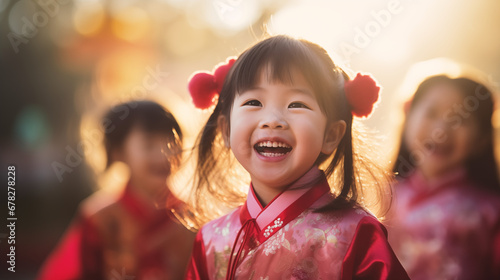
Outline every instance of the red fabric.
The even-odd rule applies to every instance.
[[[500,197],[495,193],[483,190],[480,186],[469,180],[465,168],[452,170],[433,180],[428,180],[417,170],[407,178],[398,182],[394,189],[394,200],[387,221],[390,243],[399,259],[412,279],[426,280],[431,279],[458,279],[463,280],[476,279],[500,279]]]
[[[399,280],[410,279],[405,271],[400,264],[391,248],[387,244],[387,231],[380,223],[373,218],[369,217],[365,217],[358,224],[355,235],[344,259],[342,270],[342,275],[341,279],[365,279],[369,280],[376,279],[395,279]]]
[[[255,241],[257,236],[259,232],[255,219],[248,219],[243,225],[240,229],[231,250],[230,259],[228,265],[227,271],[226,280],[230,280],[234,279],[237,267],[238,267],[240,258],[245,253],[242,251],[252,249],[256,245]]]
[[[65,235],[57,250],[51,255],[38,276],[38,280],[65,280],[84,279],[93,280],[124,277],[133,277],[138,280],[146,279],[177,279],[182,276],[191,248],[193,234],[171,220],[165,209],[159,210],[139,199],[128,186],[120,199],[110,204],[93,215],[85,215],[83,210]],[[128,251],[123,251],[125,247]],[[127,252],[125,256],[122,252]]]
[[[185,279],[194,280],[209,280],[207,269],[207,265],[205,255],[205,250],[203,241],[203,237],[200,230],[196,236],[193,248],[192,255],[188,267]]]
[[[311,188],[298,199],[287,207],[280,213],[276,213],[274,220],[279,219],[284,222],[281,227],[283,227],[307,209],[321,197],[331,191],[326,178],[322,172],[315,186]],[[240,219],[243,226],[249,219],[256,219],[260,214],[255,217],[252,217],[248,210],[246,203],[240,209]],[[260,244],[264,242],[278,231],[274,231],[269,235],[264,237],[262,230],[269,226],[272,226],[273,222],[269,224],[262,227],[264,228],[257,228],[256,231],[257,236],[256,237]],[[268,205],[270,205],[283,193],[287,191],[286,190],[274,198]],[[264,207],[261,211],[266,211],[268,207]],[[251,191],[254,195],[253,186],[251,186]]]
[[[229,279],[381,279],[409,279],[407,275],[387,242],[387,232],[377,219],[362,209],[349,209],[320,213],[312,211],[333,199],[328,193],[320,192],[323,186],[329,187],[325,182],[319,182],[305,192],[299,192],[295,198],[289,191],[285,199],[275,199],[265,207],[258,211],[250,193],[245,204],[227,215],[206,224],[198,233],[187,274],[185,279],[191,280],[204,279],[218,280]],[[263,232],[267,232],[264,239],[259,239]],[[263,216],[266,222],[258,223]],[[269,220],[273,221],[270,228]]]
[[[217,86],[217,92],[220,93],[222,89],[224,82],[225,79],[233,64],[235,63],[236,59],[232,58],[233,59],[228,59],[227,62],[216,67],[216,69],[214,72],[214,79]]]
[[[81,225],[82,234],[80,242],[81,242],[81,248],[79,259],[82,265],[82,272],[81,277],[86,280],[95,279],[95,280],[102,279],[103,271],[102,262],[103,264],[103,257],[102,250],[103,246],[101,240],[98,230],[95,225],[92,224],[90,220],[87,218],[82,221],[82,227]]]
[[[367,117],[371,114],[373,110],[374,104],[378,101],[380,88],[374,78],[370,75],[363,75],[359,72],[354,79],[350,81],[346,82],[345,86],[344,86],[346,94],[347,99],[351,107],[352,114],[358,117]]]
[[[213,72],[213,74],[205,71],[199,71],[194,73],[189,79],[188,85],[188,89],[192,98],[195,107],[202,109],[206,109],[210,107],[216,103],[216,98],[220,93],[222,89],[226,76],[235,62],[236,60],[232,58],[223,63],[217,65]]]
[[[355,279],[378,280],[388,279],[403,280],[410,279],[387,242],[387,232],[384,226],[379,223],[375,218],[368,216],[361,219],[356,228],[354,236],[342,261],[341,280]],[[197,236],[188,270],[185,280],[206,280],[213,279],[209,276],[207,268],[207,251],[206,253],[202,232],[201,230]],[[337,256],[332,255],[330,257],[333,263]],[[324,269],[330,269],[325,266]]]
[[[246,204],[240,209],[240,218],[243,226],[240,229],[232,247],[231,257],[228,266],[227,280],[233,280],[241,256],[244,250],[247,252],[259,244],[263,243],[279,230],[275,230],[265,237],[262,230],[258,226],[255,219],[258,217],[252,217],[248,211],[248,208]],[[283,222],[281,227],[283,227],[307,209],[321,197],[330,191],[328,183],[325,176],[321,173],[321,181],[316,186],[311,188],[304,194],[275,217]],[[268,205],[271,205],[279,196],[278,194]],[[264,228],[272,226],[272,222]],[[251,189],[253,193],[253,188],[251,185]],[[236,254],[235,258],[233,258],[235,252]],[[262,211],[266,211],[265,207]]]
[[[168,215],[166,210],[159,210],[139,199],[139,197],[134,193],[128,185],[119,202],[130,216],[133,217],[141,231],[140,235],[134,240],[134,251],[136,255],[137,262],[137,271],[133,272],[133,276],[142,279],[148,279],[148,274],[154,275],[152,279],[158,279],[160,273],[162,275],[161,279],[165,279],[162,256],[163,252],[163,248],[159,247],[151,248],[150,243],[159,230],[163,230],[173,224]],[[87,220],[83,227],[84,233],[82,240],[82,260],[84,271],[84,279],[104,279],[105,272],[103,270],[104,257],[103,252],[104,244],[98,228],[91,220]],[[119,231],[123,229],[116,228],[115,230]],[[114,225],[107,225],[112,228]],[[119,274],[120,270],[115,272]]]
[[[491,268],[492,266],[493,270],[490,274],[495,279],[500,279],[500,224],[498,224],[496,228],[496,233],[493,239],[493,250],[492,263]]]
[[[79,260],[80,256],[81,225],[79,220],[71,225],[64,235],[63,239],[45,263],[40,272],[37,279],[40,280],[66,280],[79,279],[81,268]]]
[[[213,75],[207,72],[198,72],[193,75],[190,79],[188,85],[188,89],[191,95],[195,107],[202,109],[206,109],[213,105],[214,105],[214,98],[218,95],[217,88]]]

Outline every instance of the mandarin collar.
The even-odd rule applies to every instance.
[[[241,207],[240,214],[240,219],[242,224],[251,219],[255,221],[259,235],[259,241],[263,242],[282,227],[295,218],[326,194],[330,192],[330,188],[323,172],[315,166],[304,175],[277,196],[263,208],[252,186],[250,186],[249,192],[246,203]]]
[[[463,185],[463,182],[467,182],[467,173],[465,168],[461,167],[460,168],[456,168],[445,173],[437,178],[431,180],[427,179],[421,171],[417,170],[410,176],[409,180],[410,186],[418,192],[422,192],[425,193],[430,192],[434,192],[445,188],[450,186]]]
[[[438,178],[432,180],[428,180],[418,169],[406,180],[407,184],[411,190],[413,190],[414,194],[410,200],[408,205],[414,205],[418,204],[435,195],[450,188],[467,188],[468,186],[467,172],[466,172],[465,168],[458,168],[448,172],[444,174]]]
[[[166,209],[162,208],[157,208],[153,203],[149,203],[145,200],[140,197],[137,193],[135,193],[130,183],[128,183],[121,197],[124,207],[127,211],[131,215],[137,220],[145,224],[165,219],[168,215]]]

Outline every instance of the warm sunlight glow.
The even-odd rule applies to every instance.
[[[99,126],[99,122],[98,117],[92,114],[88,113],[82,116],[80,127],[80,137],[77,148],[80,154],[83,154],[86,161],[89,166],[98,174],[104,171],[106,163],[106,155],[103,143],[103,139],[104,133],[103,128]]]
[[[271,35],[284,34],[309,40],[317,43],[325,47],[334,45],[335,38],[345,30],[345,28],[337,28],[350,21],[349,15],[337,13],[334,8],[335,4],[331,2],[307,1],[299,1],[294,4],[290,4],[273,15],[267,25],[268,31]],[[345,5],[352,5],[351,2],[346,2]]]
[[[446,58],[437,58],[414,64],[408,71],[405,78],[401,84],[399,91],[398,100],[402,101],[404,100],[408,100],[413,94],[418,85],[426,78],[430,76],[441,74],[446,74],[451,77],[455,77],[463,73],[462,67],[456,63]]]
[[[159,81],[156,81],[155,70],[158,64],[151,55],[144,53],[140,50],[132,49],[124,49],[113,52],[102,59],[97,66],[96,77],[96,82],[100,95],[107,97],[106,102],[114,101],[119,95],[126,99],[140,99],[145,97],[149,92],[155,90]]]
[[[142,9],[134,7],[129,7],[120,11],[113,15],[112,28],[113,32],[120,38],[124,39],[128,41],[135,41],[140,39],[146,36],[151,27],[150,20],[147,13]]]
[[[231,0],[233,1],[201,1],[196,5],[208,24],[220,31],[221,35],[228,35],[250,27],[259,17],[261,12],[261,8],[258,1]]]
[[[169,51],[179,56],[186,56],[200,50],[207,42],[207,34],[206,30],[191,26],[187,21],[178,20],[170,24],[167,28],[164,33],[164,40],[165,44]]]
[[[90,2],[86,3],[81,3],[76,6],[73,17],[73,22],[75,30],[79,33],[86,36],[90,36],[98,33],[102,27],[104,23],[105,17],[105,12],[102,3],[98,2]]]
[[[130,171],[127,165],[121,162],[115,162],[104,172],[99,175],[97,181],[99,189],[100,189],[108,193],[114,193],[118,194],[122,192],[128,181],[130,175]]]

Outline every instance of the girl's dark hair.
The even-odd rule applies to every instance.
[[[465,100],[470,99],[477,103],[477,108],[469,111],[470,117],[477,125],[481,134],[481,138],[487,141],[485,146],[480,153],[467,160],[465,165],[469,179],[481,186],[493,190],[500,191],[500,184],[498,176],[498,169],[494,153],[494,129],[492,123],[492,119],[494,111],[494,100],[492,92],[484,85],[466,77],[452,78],[445,75],[435,75],[427,78],[419,85],[414,95],[407,113],[408,117],[431,88],[441,84],[448,84],[456,87],[463,96]],[[396,179],[400,180],[410,175],[416,167],[416,159],[406,145],[405,134],[402,130],[399,150],[396,158],[394,162],[393,170],[397,175]]]
[[[346,132],[333,155],[320,154],[316,163],[322,166],[334,189],[336,196],[335,200],[318,211],[325,211],[352,207],[359,201],[358,193],[363,190],[359,175],[368,167],[374,167],[365,156],[362,158],[354,151],[352,131],[353,118],[342,87],[349,77],[340,67],[334,64],[326,50],[311,42],[280,35],[263,40],[245,51],[240,55],[226,77],[217,104],[197,140],[197,163],[195,176],[194,203],[198,226],[220,214],[207,203],[214,199],[228,207],[239,206],[244,200],[246,195],[239,187],[249,183],[234,179],[241,177],[229,148],[225,147],[218,124],[219,117],[224,116],[230,122],[230,114],[235,96],[254,86],[263,70],[268,76],[269,80],[285,84],[293,84],[293,71],[301,72],[312,88],[320,106],[329,124],[342,119],[346,124]],[[378,187],[385,185],[386,173],[376,168],[366,172]],[[358,166],[357,159],[362,160]]]
[[[126,138],[133,128],[137,128],[149,134],[160,133],[167,136],[165,146],[174,156],[170,158],[173,165],[178,167],[181,160],[180,158],[182,149],[182,133],[179,125],[173,115],[165,108],[156,102],[143,100],[144,101],[133,101],[117,105],[111,108],[104,116],[101,121],[104,133],[104,142],[107,159],[106,167],[109,167],[113,161],[112,156],[113,149],[120,148],[123,144]]]

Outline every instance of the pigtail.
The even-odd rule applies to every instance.
[[[376,145],[373,141],[372,135],[363,129],[361,124],[353,121],[352,114],[346,117],[346,132],[328,164],[324,169],[325,174],[329,180],[330,184],[333,188],[334,200],[317,210],[319,212],[325,212],[352,208],[355,207],[363,208],[373,213],[382,221],[390,208],[392,199],[392,195],[390,186],[393,181],[393,175],[381,165],[376,163],[373,159],[381,158],[375,152]],[[367,146],[369,140],[371,149]]]
[[[346,122],[346,131],[336,150],[332,159],[324,171],[328,179],[333,176],[333,177],[338,179],[334,183],[340,187],[334,200],[325,206],[319,209],[319,212],[335,210],[352,207],[355,203],[357,199],[357,191],[355,185],[355,179],[354,164],[352,146],[352,118]]]
[[[386,168],[374,161],[382,158],[376,154],[378,144],[374,143],[375,137],[363,129],[362,124],[355,121],[354,116],[366,118],[370,116],[378,100],[373,95],[373,89],[377,87],[376,83],[371,85],[370,76],[358,74],[355,79],[351,79],[347,73],[340,67],[335,65],[325,50],[311,42],[303,41],[314,51],[329,73],[329,78],[332,82],[330,91],[325,95],[326,103],[331,105],[325,109],[331,121],[342,120],[346,123],[345,135],[332,155],[327,159],[320,157],[317,163],[322,167],[329,182],[335,197],[333,201],[317,210],[319,212],[324,212],[359,207],[364,208],[372,212],[381,220],[388,211],[392,200],[391,185],[394,176]],[[373,101],[370,105],[358,100],[364,99],[363,92],[366,88],[368,96]],[[346,93],[346,83],[351,88],[351,92]],[[330,106],[335,111],[328,113]],[[348,98],[349,93],[351,98]]]
[[[191,207],[189,220],[193,228],[199,228],[205,223],[213,219],[222,215],[230,209],[234,208],[242,204],[245,200],[246,194],[242,189],[248,185],[248,182],[243,180],[245,177],[229,148],[225,146],[220,129],[218,126],[218,120],[222,113],[224,102],[219,102],[196,140],[196,144],[192,151],[196,158],[196,167],[193,182],[194,187],[191,191],[190,199],[189,203]]]

